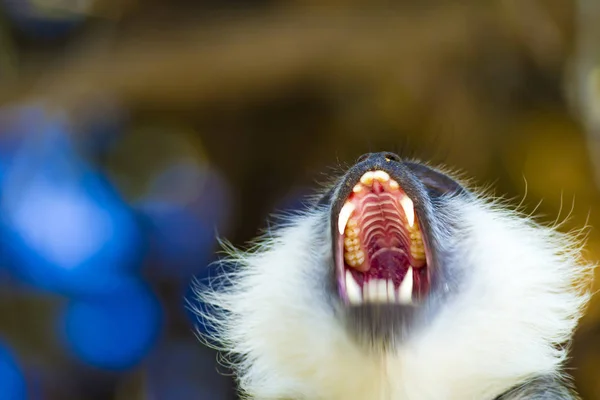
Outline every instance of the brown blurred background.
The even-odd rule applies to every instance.
[[[399,2],[344,0],[270,2],[257,0],[156,0],[20,1],[4,0],[0,29],[0,106],[4,108],[4,130],[14,135],[12,118],[20,107],[43,107],[47,116],[63,115],[79,153],[105,175],[132,208],[150,192],[161,199],[182,196],[193,180],[178,185],[165,177],[157,190],[156,175],[182,160],[217,170],[230,206],[221,210],[220,232],[238,246],[255,236],[272,210],[296,206],[298,200],[334,171],[367,151],[389,150],[460,169],[482,186],[492,184],[497,194],[512,198],[515,206],[524,198],[523,207],[548,223],[565,220],[562,230],[600,225],[600,4],[595,0],[497,0],[483,1],[403,0]],[[233,398],[230,378],[216,375],[215,356],[194,340],[192,321],[183,310],[182,298],[190,278],[204,267],[175,277],[158,271],[152,251],[144,259],[142,274],[160,300],[164,315],[160,336],[136,363],[119,372],[65,356],[51,329],[56,314],[72,294],[7,289],[0,306],[0,331],[18,360],[31,398],[58,399],[126,399]],[[570,367],[583,398],[600,400],[600,303],[593,303],[576,336]],[[600,234],[592,228],[586,254],[592,262],[600,257]],[[174,345],[205,360],[204,364],[171,356]],[[179,376],[157,389],[150,383],[170,371]],[[174,390],[183,374],[191,384],[186,394]],[[168,256],[160,260],[173,273]],[[112,137],[103,148],[103,135]]]

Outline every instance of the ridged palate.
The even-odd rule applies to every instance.
[[[383,249],[396,250],[405,253],[404,249],[411,249],[411,239],[403,209],[399,201],[400,192],[392,193],[381,188],[378,193],[364,193],[370,188],[364,188],[355,192],[363,192],[362,196],[358,196],[352,200],[353,212],[347,226],[353,229],[347,229],[344,243],[346,256],[346,260],[350,265],[355,267],[364,263],[369,263],[375,254]],[[417,253],[418,248],[413,246]],[[360,231],[356,228],[360,226]]]

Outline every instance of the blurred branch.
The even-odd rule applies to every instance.
[[[593,0],[577,0],[577,21],[576,50],[573,62],[570,79],[571,99],[572,105],[585,127],[588,141],[588,149],[594,169],[596,184],[600,189],[600,44],[600,2]]]
[[[564,59],[567,48],[567,41],[566,26],[569,21],[562,20],[552,13],[556,7],[563,18],[565,14],[572,17],[572,6],[563,1],[554,1],[554,8],[548,1],[538,0],[521,1],[517,0],[500,0],[508,19],[520,41],[534,57],[537,62],[543,66]]]
[[[474,52],[482,30],[487,36],[498,34],[498,15],[488,2],[482,2],[477,6],[467,8],[451,5],[418,12],[394,10],[320,10],[308,9],[275,11],[266,14],[221,16],[211,25],[187,27],[169,32],[147,30],[124,39],[109,51],[77,53],[52,70],[21,80],[17,86],[0,92],[0,104],[39,97],[51,99],[52,103],[70,107],[100,95],[108,94],[128,103],[168,105],[175,102],[180,105],[220,99],[234,99],[268,95],[284,86],[304,78],[317,77],[332,84],[344,79],[376,79],[387,72],[401,75],[403,70],[414,70],[430,64],[440,68],[440,63],[430,63],[431,59],[455,59]]]
[[[16,53],[13,44],[10,30],[8,29],[5,17],[1,11],[0,14],[0,82],[4,85],[12,81],[16,80],[17,75],[17,66]]]

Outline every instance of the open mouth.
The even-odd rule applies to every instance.
[[[413,202],[396,181],[383,169],[364,173],[346,200],[338,216],[337,225],[336,268],[339,292],[342,299],[347,305],[358,305],[368,303],[409,305],[416,303],[426,295],[429,289],[428,252],[414,208]]]

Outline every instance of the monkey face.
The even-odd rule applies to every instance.
[[[331,205],[330,217],[333,265],[333,286],[346,327],[362,342],[372,347],[387,347],[406,337],[411,331],[433,313],[450,290],[450,284],[458,277],[447,277],[451,271],[445,269],[441,252],[444,232],[450,235],[454,229],[441,200],[450,196],[469,196],[468,192],[457,181],[424,165],[402,161],[395,153],[366,153],[344,175],[337,184],[320,202]]]
[[[203,337],[222,350],[235,369],[245,397],[258,399],[407,400],[525,398],[499,396],[537,377],[558,376],[570,338],[590,294],[580,285],[592,267],[580,257],[581,243],[573,237],[541,225],[497,199],[465,187],[454,176],[420,163],[403,160],[391,153],[365,154],[306,208],[257,239],[248,251],[226,248],[229,257],[217,264],[234,264],[220,279],[211,279],[211,287],[198,287],[197,294],[207,309],[197,310],[209,333]]]

